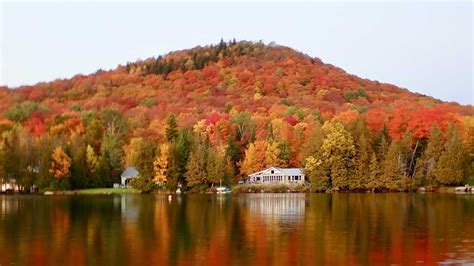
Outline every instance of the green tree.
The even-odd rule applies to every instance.
[[[307,157],[305,163],[305,172],[311,183],[311,185],[314,190],[321,191],[328,189],[331,185],[331,181],[329,175],[327,174],[325,165],[323,165],[323,161],[321,160],[320,155],[314,155],[317,157],[309,156]]]
[[[134,165],[140,174],[141,177],[148,180],[152,179],[154,175],[153,163],[155,159],[156,148],[156,144],[154,142],[147,140],[143,140],[140,144],[137,157],[135,160]]]
[[[20,185],[24,187],[31,185],[33,182],[33,176],[37,174],[33,170],[36,166],[35,162],[36,152],[31,135],[21,127],[15,127],[8,135],[7,140],[5,143],[5,155],[6,153],[5,165],[6,177],[14,179]]]
[[[103,127],[108,129],[112,128],[117,132],[115,133],[121,136],[122,136],[126,134],[128,130],[128,124],[126,119],[123,114],[123,112],[115,109],[104,109],[103,111],[102,109],[100,116],[101,116],[101,120],[103,124]]]
[[[231,121],[233,124],[236,130],[236,136],[237,140],[241,142],[244,147],[247,143],[255,141],[254,140],[255,136],[255,127],[256,129],[255,123],[252,119],[250,112],[246,111],[247,112],[243,112],[237,113],[232,116]]]
[[[169,168],[169,179],[166,185],[171,188],[175,188],[179,184],[185,184],[185,177],[186,167],[190,151],[191,141],[189,135],[188,129],[181,129],[175,141],[172,145],[172,156],[170,157]]]
[[[468,128],[468,137],[466,145],[467,156],[466,165],[467,170],[466,173],[466,177],[471,179],[474,178],[474,125]]]
[[[390,145],[384,160],[383,165],[382,163],[383,172],[381,176],[381,184],[384,189],[393,190],[403,190],[403,181],[404,175],[402,159],[401,146],[399,141],[393,141]]]
[[[167,118],[166,125],[167,123],[166,130],[166,136],[169,142],[171,142],[175,140],[177,138],[178,134],[178,128],[175,115],[172,112]]]
[[[448,138],[447,142],[445,143],[444,150],[439,157],[438,163],[436,164],[435,173],[437,180],[440,184],[447,185],[454,185],[459,184],[463,181],[464,175],[464,170],[466,155],[463,142],[461,137],[458,131],[453,124],[451,125],[447,132]]]
[[[22,122],[30,118],[31,114],[41,108],[46,112],[46,108],[42,106],[38,103],[29,101],[25,101],[21,103],[18,103],[12,106],[5,112],[5,116],[12,121],[18,122]]]
[[[118,127],[112,122],[107,129],[103,137],[101,145],[101,159],[99,165],[100,170],[101,185],[106,186],[110,186],[114,181],[118,183],[118,177],[122,169],[124,153],[122,148],[124,144],[123,140]]]
[[[376,155],[375,154],[372,149],[369,141],[368,132],[363,132],[358,138],[356,147],[355,162],[355,174],[352,176],[350,184],[351,189],[356,190],[367,189],[370,177],[370,167],[372,159],[372,155]]]
[[[238,162],[240,162],[242,158],[242,155],[240,147],[240,143],[236,140],[235,135],[236,134],[232,134],[228,137],[227,142],[227,144],[225,154],[230,160],[231,165],[233,174],[236,175],[238,174],[240,169],[238,166]]]
[[[437,185],[437,179],[435,175],[435,169],[438,162],[439,158],[443,151],[445,142],[444,136],[440,128],[435,125],[430,132],[430,138],[428,141],[427,146],[422,155],[420,159],[418,160],[416,169],[415,178],[420,181],[420,183],[431,187]]]
[[[381,179],[382,169],[381,171],[380,163],[377,158],[376,154],[373,152],[371,156],[369,168],[369,172],[368,179],[366,186],[366,188],[371,190],[372,191],[378,191],[382,189],[383,187],[383,183]]]
[[[201,188],[205,187],[207,180],[207,169],[208,151],[207,147],[203,144],[198,142],[193,148],[190,153],[188,162],[186,166],[186,174],[185,172],[186,182],[188,187],[194,187]]]
[[[225,181],[226,175],[227,177],[228,171],[226,161],[224,156],[220,156],[222,155],[217,151],[211,147],[208,151],[207,162],[207,181],[213,185],[214,184]]]
[[[369,181],[369,166],[371,162],[372,153],[373,153],[371,141],[367,127],[365,121],[360,119],[355,119],[350,125],[350,130],[354,140],[355,152],[355,159],[354,157],[355,168],[354,175],[352,175],[350,179],[349,184],[351,190],[364,190],[368,188],[367,186]]]
[[[69,145],[69,149],[72,161],[71,167],[71,171],[70,184],[72,189],[90,187],[91,185],[92,173],[88,167],[87,154],[87,147],[82,136],[75,135],[75,136],[71,138],[71,144]]]

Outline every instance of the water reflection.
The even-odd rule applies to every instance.
[[[305,194],[252,194],[237,198],[241,208],[249,210],[250,214],[256,218],[260,218],[267,224],[284,224],[290,226],[300,223],[304,219],[305,209]]]
[[[370,194],[254,194],[250,195],[203,195],[173,196],[170,201],[167,196],[154,195],[68,196],[0,196],[0,265],[20,264],[25,265],[144,265],[162,264],[183,265],[315,265],[329,265],[432,264],[474,261],[474,197],[461,195],[433,194]]]

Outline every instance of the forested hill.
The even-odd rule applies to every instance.
[[[187,159],[195,152],[193,147],[202,142],[221,156],[235,177],[269,165],[292,166],[306,166],[307,157],[316,158],[322,147],[308,147],[309,139],[319,132],[321,143],[332,130],[327,128],[342,123],[351,136],[352,145],[358,149],[361,128],[377,161],[385,160],[379,149],[382,138],[388,148],[392,142],[401,142],[409,134],[409,149],[414,151],[408,166],[399,171],[401,175],[411,177],[415,172],[416,162],[421,160],[434,126],[441,131],[446,142],[455,130],[465,145],[470,145],[470,130],[473,126],[473,107],[448,103],[395,86],[350,75],[341,69],[283,46],[249,42],[222,42],[214,45],[173,52],[166,55],[126,64],[109,71],[99,71],[90,75],[78,75],[70,79],[60,80],[12,89],[0,87],[0,127],[3,155],[18,151],[30,144],[31,161],[20,162],[32,168],[30,181],[49,185],[68,180],[66,185],[76,187],[105,185],[111,183],[126,165],[140,165],[142,175],[156,180],[159,175],[170,184],[183,183],[194,184],[186,179]],[[3,169],[10,168],[8,174],[18,179],[27,175],[5,156]],[[151,164],[143,165],[135,160],[148,143]],[[169,158],[178,151],[179,138],[186,160],[174,162]],[[168,158],[165,171],[161,173],[156,165],[160,155]],[[255,152],[267,153],[266,158],[252,158]],[[196,184],[203,185],[213,181],[198,180]],[[95,170],[102,164],[100,179]],[[463,177],[468,166],[463,165]],[[78,175],[84,167],[90,169]],[[360,156],[354,153],[354,161]],[[163,154],[167,148],[169,154]]]

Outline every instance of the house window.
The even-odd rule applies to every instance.
[[[271,170],[271,174],[274,174],[274,170]]]

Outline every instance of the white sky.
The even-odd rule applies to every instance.
[[[471,1],[439,2],[356,2],[274,2],[266,1],[258,3],[242,2],[238,3],[194,2],[167,3],[163,2],[144,2],[138,3],[118,1],[86,2],[4,2],[0,3],[1,13],[1,32],[0,84],[12,87],[63,78],[67,78],[79,73],[88,74],[100,69],[114,68],[119,64],[160,55],[170,51],[218,42],[220,38],[272,42],[288,46],[342,68],[361,77],[390,83],[447,101],[454,101],[464,104],[474,104],[473,87],[473,5]]]

